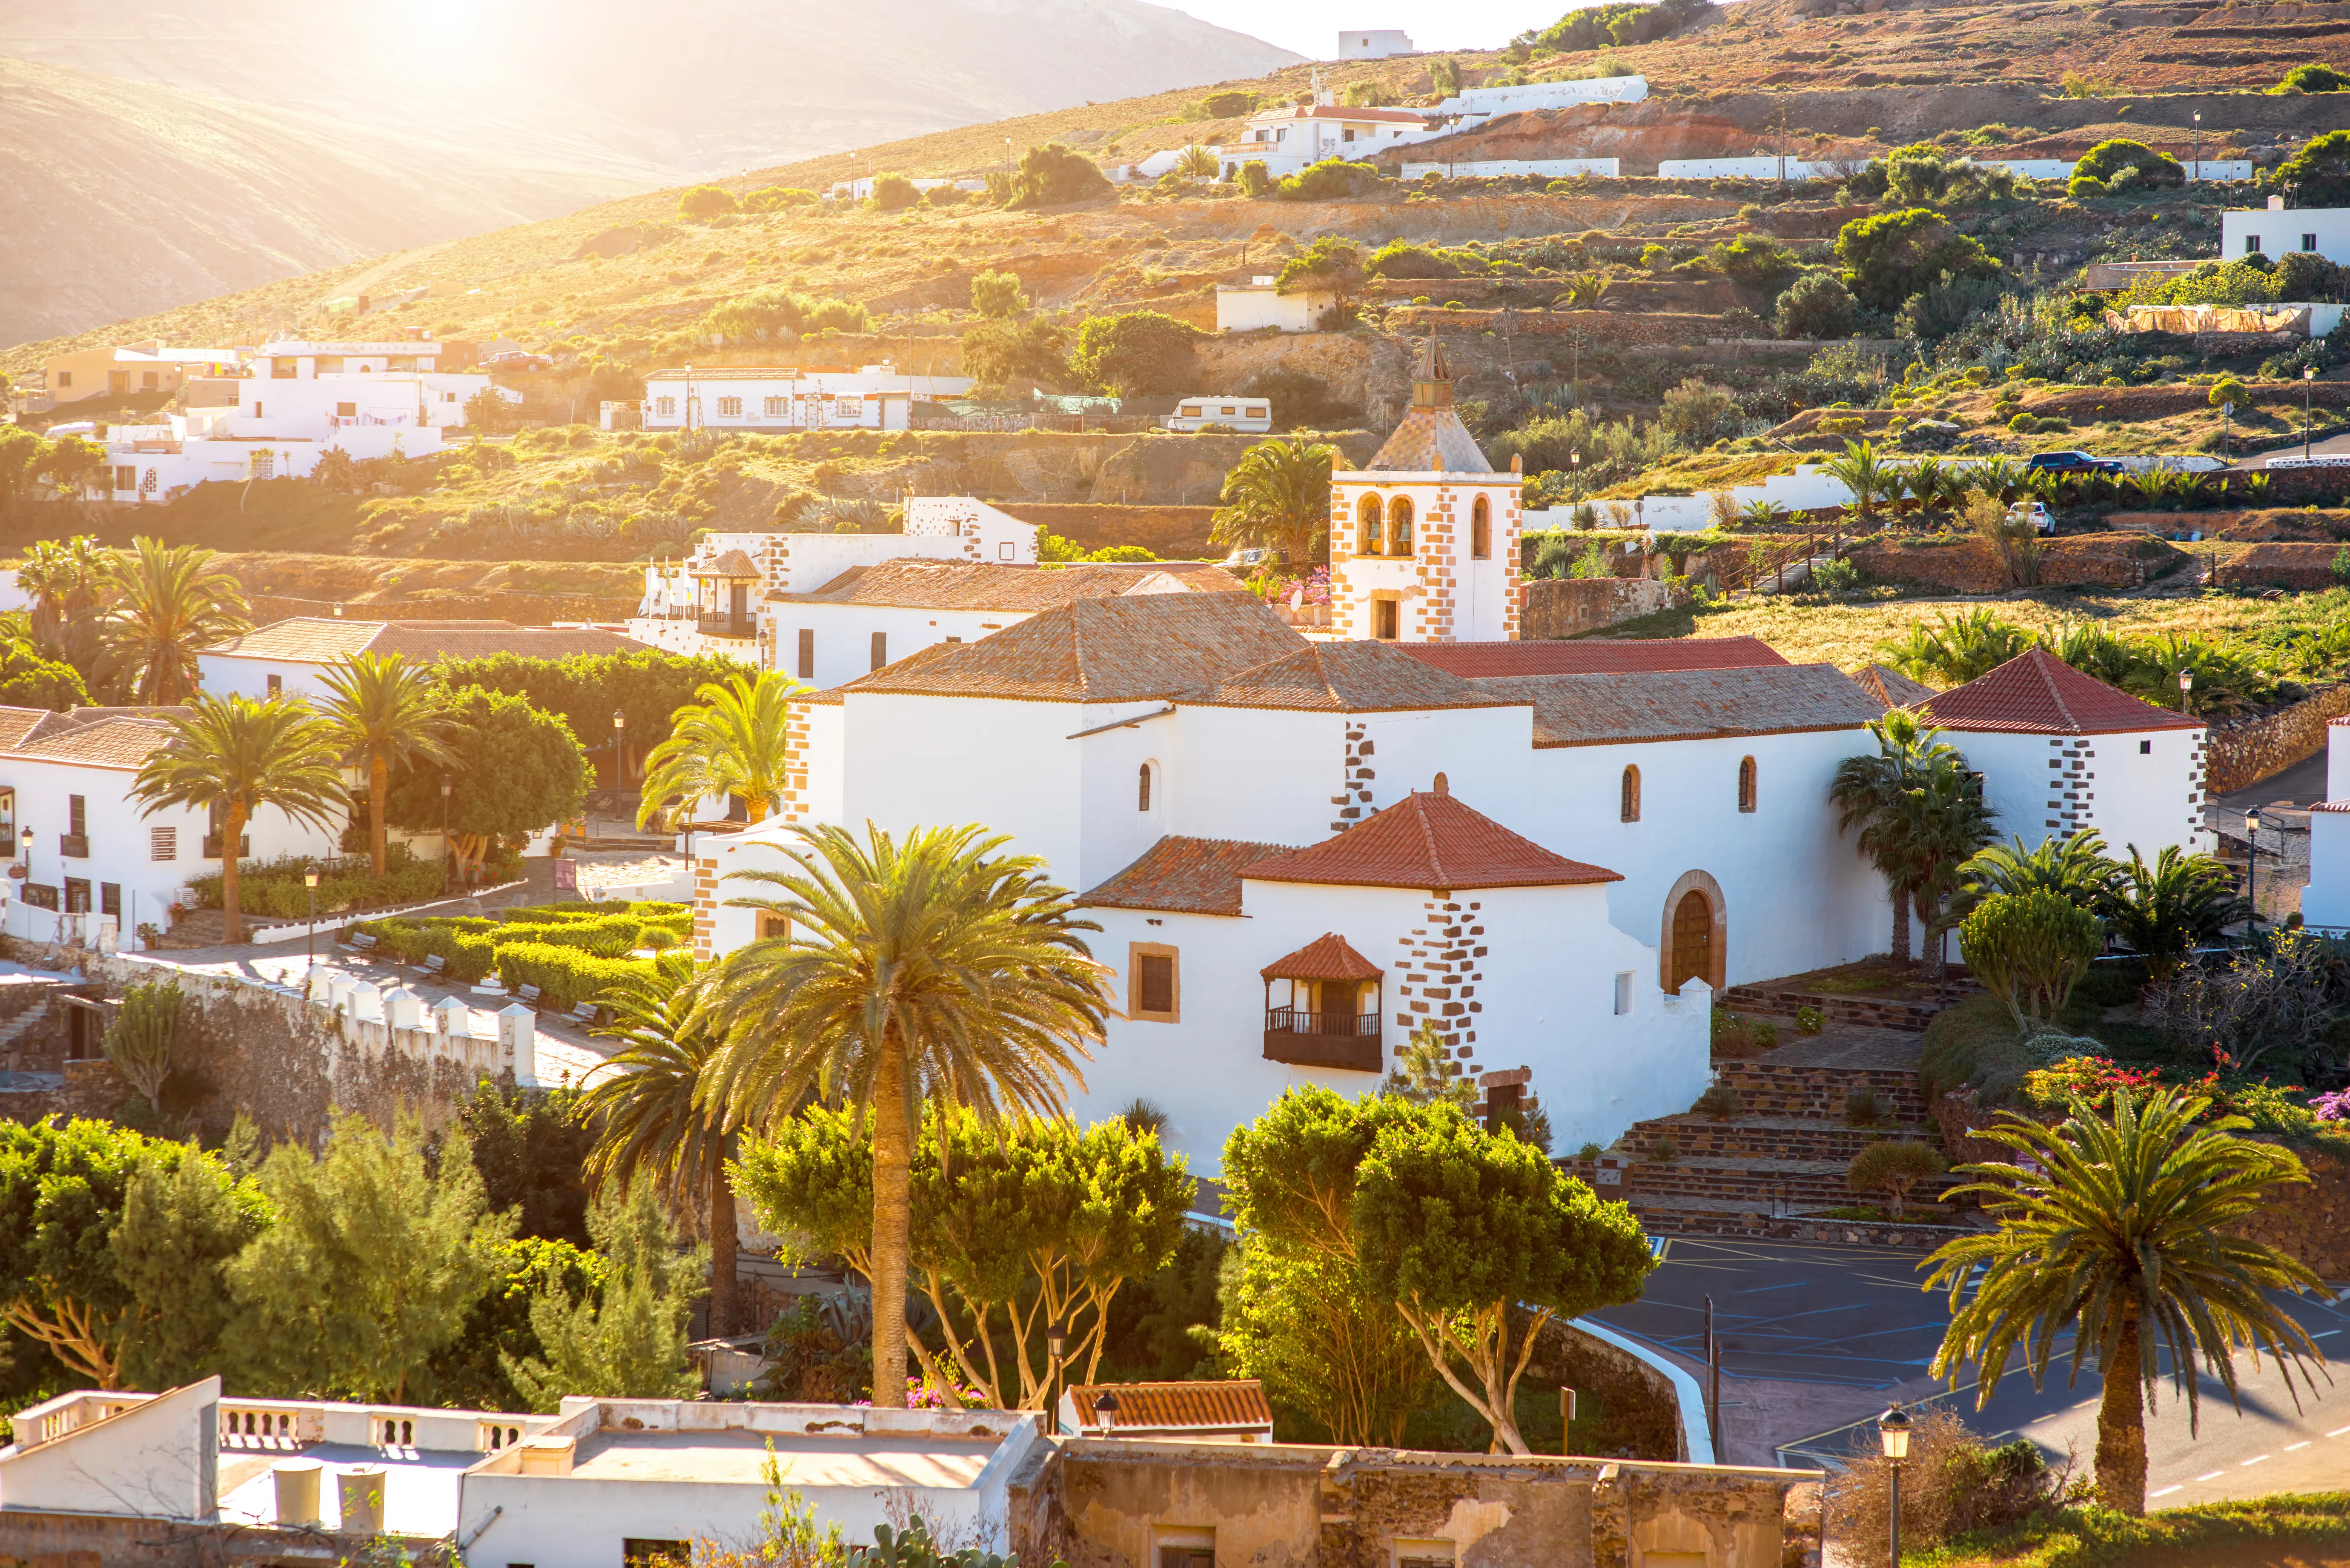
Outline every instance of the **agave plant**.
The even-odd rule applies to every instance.
[[[2012,502],[2029,477],[2022,466],[2011,458],[1996,457],[1979,461],[1968,468],[1959,476],[1963,482],[1962,488],[1980,490],[1994,495],[2003,503]],[[2037,498],[2047,500],[2049,496],[2042,495]]]
[[[1762,528],[1774,526],[1784,522],[1788,514],[1787,509],[1774,502],[1759,498],[1744,504],[1740,512],[1741,522],[1749,528]]]

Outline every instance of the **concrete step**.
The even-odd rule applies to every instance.
[[[1793,1019],[1800,1008],[1810,1007],[1820,1012],[1824,1019],[1920,1033],[1945,1004],[1934,1001],[1833,994],[1768,984],[1732,986],[1723,993],[1719,1004],[1735,1013]],[[1976,993],[1980,987],[1953,981],[1950,990],[1954,1000]]]
[[[1930,1142],[1933,1130],[1923,1124],[1897,1122],[1866,1129],[1813,1119],[1777,1116],[1744,1116],[1724,1122],[1696,1112],[1635,1124],[1618,1141],[1619,1151],[1644,1158],[1660,1138],[1670,1137],[1682,1155],[1691,1157],[1849,1162],[1866,1144],[1885,1137]]]
[[[1846,1112],[1847,1097],[1858,1089],[1873,1090],[1883,1116],[1892,1121],[1918,1123],[1927,1119],[1925,1101],[1917,1073],[1907,1069],[1811,1067],[1754,1060],[1731,1060],[1716,1064],[1716,1082],[1737,1092],[1746,1114],[1803,1118],[1842,1125]]]
[[[1627,1169],[1626,1189],[1631,1201],[1698,1199],[1734,1200],[1761,1210],[1789,1203],[1807,1207],[1834,1207],[1864,1201],[1850,1191],[1842,1163],[1794,1161],[1732,1161],[1684,1157],[1669,1165],[1643,1162]]]

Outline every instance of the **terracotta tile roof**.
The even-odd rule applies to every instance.
[[[1882,715],[1885,705],[1831,665],[1785,666],[1633,673],[1482,679],[1475,684],[1534,702],[1534,744],[1537,748],[1856,728]]]
[[[1752,637],[1605,640],[1581,639],[1448,643],[1399,643],[1393,645],[1411,656],[1462,678],[1700,670],[1786,665],[1788,661],[1767,643]]]
[[[1347,981],[1378,979],[1382,971],[1336,933],[1328,933],[1261,970],[1261,978]]]
[[[726,551],[712,561],[703,566],[689,566],[687,576],[700,577],[756,580],[764,576],[744,551],[738,548]]]
[[[204,653],[286,662],[329,663],[348,653],[403,654],[411,663],[484,657],[505,651],[529,658],[559,659],[572,655],[644,651],[646,645],[618,633],[588,628],[524,627],[495,619],[411,620],[361,620],[336,618],[299,617],[276,622],[204,649]]]
[[[2309,812],[2340,813],[2350,812],[2350,800],[2341,801],[2329,801],[2314,802],[2305,808]]]
[[[1242,914],[1242,867],[1290,852],[1289,846],[1168,836],[1161,838],[1143,855],[1077,900],[1084,905],[1230,916]]]
[[[2133,732],[2157,730],[2206,728],[2201,720],[2143,701],[2072,668],[2043,649],[2035,648],[1970,681],[1932,697],[1921,706],[1939,726],[1958,731],[2058,734]]]
[[[24,742],[42,721],[53,716],[49,710],[0,706],[0,751],[12,751]]]
[[[1142,571],[1105,564],[1088,564],[1055,568],[910,558],[848,569],[812,593],[802,595],[767,594],[765,602],[784,605],[806,604],[878,605],[900,607],[994,610],[1032,614],[1087,598],[1161,592],[1243,591],[1245,585],[1212,566],[1198,571]]]
[[[1096,1432],[1259,1431],[1269,1436],[1274,1419],[1260,1381],[1253,1379],[1075,1386],[1068,1393],[1083,1428]],[[1114,1396],[1115,1411],[1102,1411],[1098,1405],[1104,1395]]]
[[[1871,664],[1853,675],[1854,681],[1878,700],[1888,709],[1913,707],[1937,695],[1935,690],[1882,664]]]
[[[136,770],[173,736],[172,720],[187,716],[192,711],[183,707],[147,708],[87,708],[65,714],[45,713],[19,739],[0,748],[17,757],[79,765]]]
[[[1440,345],[1432,334],[1423,344],[1412,384],[1410,403],[1403,419],[1367,466],[1369,471],[1428,472],[1439,470],[1471,472],[1492,472],[1492,466],[1459,418],[1454,406],[1451,378]]]
[[[1293,106],[1285,110],[1259,112],[1250,117],[1247,123],[1273,123],[1284,120],[1325,119],[1357,122],[1389,121],[1425,125],[1428,117],[1424,111],[1402,109],[1320,105],[1309,106]]]
[[[847,684],[849,691],[1080,702],[1129,701],[1199,696],[1227,676],[1272,661],[1305,646],[1305,640],[1253,596],[1217,593],[1129,595],[1115,598],[1084,599],[1040,614],[973,643],[935,645]]]
[[[1315,642],[1284,657],[1226,678],[1198,701],[1216,705],[1325,711],[1371,711],[1502,706],[1525,701],[1486,691],[1402,650],[1399,645],[1376,641]]]
[[[1440,889],[1588,884],[1624,879],[1616,872],[1561,857],[1501,826],[1440,789],[1435,793],[1417,792],[1331,840],[1246,867],[1243,876],[1248,880]]]

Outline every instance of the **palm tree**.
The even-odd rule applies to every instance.
[[[2103,836],[2093,828],[2028,846],[2021,836],[2012,836],[2007,845],[1986,847],[1958,867],[1959,888],[1948,911],[1950,923],[1960,923],[1976,906],[1993,894],[2019,895],[2037,889],[2054,890],[2083,909],[2097,910],[2123,869],[2106,856]]]
[[[1991,821],[1995,814],[1984,800],[1981,781],[1966,768],[1963,757],[1950,750],[1946,756],[1938,757],[1899,804],[1896,815],[1917,858],[1920,877],[1911,895],[1930,951],[1929,976],[1938,986],[1945,976],[1947,932],[1956,924],[1946,905],[1959,886],[1959,868],[1992,840]]]
[[[1212,179],[1220,172],[1221,167],[1216,154],[1201,144],[1192,143],[1185,146],[1179,153],[1173,168],[1176,173],[1185,178]]]
[[[1988,839],[1990,813],[1960,753],[1908,710],[1896,709],[1867,726],[1880,745],[1878,755],[1849,757],[1840,764],[1830,788],[1831,800],[1840,810],[1839,833],[1858,829],[1858,846],[1887,882],[1893,903],[1892,955],[1898,962],[1909,961],[1911,908],[1923,896],[1939,898],[1939,883]]]
[[[1978,1367],[1978,1409],[1991,1401],[2012,1354],[2021,1347],[2036,1386],[2043,1379],[2060,1333],[2074,1332],[2070,1382],[2093,1352],[2104,1383],[2095,1467],[2102,1502],[2132,1515],[2145,1511],[2145,1417],[2168,1349],[2174,1389],[2184,1387],[2192,1431],[2199,1414],[2195,1356],[2236,1397],[2235,1348],[2270,1355],[2291,1385],[2292,1367],[2322,1355],[2301,1325],[2265,1293],[2319,1287],[2318,1277],[2293,1258],[2230,1232],[2277,1184],[2309,1179],[2289,1150],[2230,1135],[2251,1124],[2232,1115],[2197,1127],[2209,1103],[2168,1087],[2140,1099],[2116,1091],[2110,1121],[2076,1097],[2064,1122],[2051,1127],[2012,1114],[1977,1135],[2015,1150],[2016,1162],[1962,1165],[1956,1173],[1976,1179],[1953,1190],[1976,1197],[1998,1229],[1950,1241],[1933,1255],[1927,1289],[1948,1288],[1953,1317],[1931,1368],[1940,1377],[1970,1362]]]
[[[118,563],[109,587],[115,602],[105,617],[101,632],[109,665],[140,704],[165,706],[181,704],[198,689],[197,651],[250,628],[246,603],[236,577],[213,566],[214,552],[192,545],[166,546],[153,538],[139,537],[130,558]]]
[[[938,1097],[972,1109],[992,1122],[1012,1113],[1060,1115],[1066,1079],[1083,1085],[1077,1064],[1103,1036],[1104,974],[1079,933],[1100,929],[1080,916],[1068,892],[1046,881],[1038,857],[995,853],[1009,841],[972,826],[913,830],[901,841],[869,825],[864,844],[838,826],[791,827],[790,870],[735,873],[779,894],[728,900],[788,920],[787,934],[758,940],[725,956],[709,981],[696,1023],[722,1039],[702,1093],[742,1126],[773,1125],[814,1094],[856,1101],[870,1116],[873,1162],[874,1404],[900,1407],[906,1399],[905,1298],[908,1280],[911,1150],[924,1097]]]
[[[1218,544],[1260,545],[1283,554],[1294,571],[1302,572],[1312,561],[1328,524],[1330,473],[1336,455],[1335,447],[1295,435],[1253,445],[1228,473],[1220,498],[1223,504],[1213,514],[1210,539]]]
[[[192,702],[192,713],[172,720],[173,735],[145,760],[131,787],[130,796],[145,805],[145,815],[169,805],[207,809],[220,824],[224,940],[233,945],[244,940],[239,900],[240,846],[246,826],[264,806],[276,806],[295,819],[328,828],[346,799],[332,727],[299,700],[276,695],[261,701],[234,694],[225,697],[200,694]]]
[[[1899,481],[1889,466],[1881,461],[1869,441],[1847,441],[1844,453],[1819,463],[1818,472],[1824,476],[1844,483],[1852,493],[1851,510],[1856,525],[1871,525],[1878,504],[1898,493]]]
[[[621,1042],[624,1049],[608,1060],[615,1071],[589,1090],[581,1107],[596,1123],[596,1141],[587,1164],[590,1182],[598,1189],[611,1181],[624,1193],[639,1178],[655,1183],[664,1199],[679,1210],[706,1199],[711,1245],[711,1332],[720,1337],[733,1331],[736,1275],[736,1206],[726,1167],[734,1153],[733,1127],[723,1106],[702,1098],[702,1090],[716,1038],[691,1017],[700,995],[691,956],[671,950],[656,956],[652,976],[629,979],[605,991],[598,999],[613,1010],[614,1022],[597,1032]]]
[[[789,696],[796,684],[777,670],[702,684],[696,691],[697,703],[675,710],[671,734],[647,753],[638,826],[647,826],[672,807],[691,814],[696,801],[712,794],[741,796],[752,822],[762,820],[783,797],[789,758]]]
[[[1939,679],[1955,684],[1972,680],[2029,650],[2038,640],[2033,633],[1999,617],[1985,607],[1954,615],[1939,614],[1933,625],[1913,624],[1902,640],[1880,642],[1879,651],[1893,667],[1917,680]]]
[[[16,574],[17,586],[32,598],[29,618],[34,646],[44,657],[71,664],[89,680],[97,675],[103,649],[99,635],[102,613],[114,567],[112,556],[91,535],[78,535],[64,540],[43,540],[29,545]]]
[[[2188,855],[2175,845],[2162,846],[2151,868],[2133,845],[2129,861],[2105,888],[2098,909],[2115,935],[2146,959],[2150,980],[2168,979],[2198,947],[2217,941],[2230,924],[2249,916],[2249,906],[2234,896],[2233,877],[2225,867],[2209,855]]]
[[[323,707],[348,763],[364,771],[367,780],[372,870],[379,878],[388,872],[387,801],[391,766],[414,760],[447,768],[455,763],[445,744],[454,720],[443,691],[425,670],[409,669],[402,655],[348,654],[319,674],[329,693]]]

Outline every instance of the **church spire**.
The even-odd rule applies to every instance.
[[[1451,408],[1453,404],[1452,379],[1436,336],[1432,332],[1423,342],[1413,376],[1410,406],[1415,410]]]

